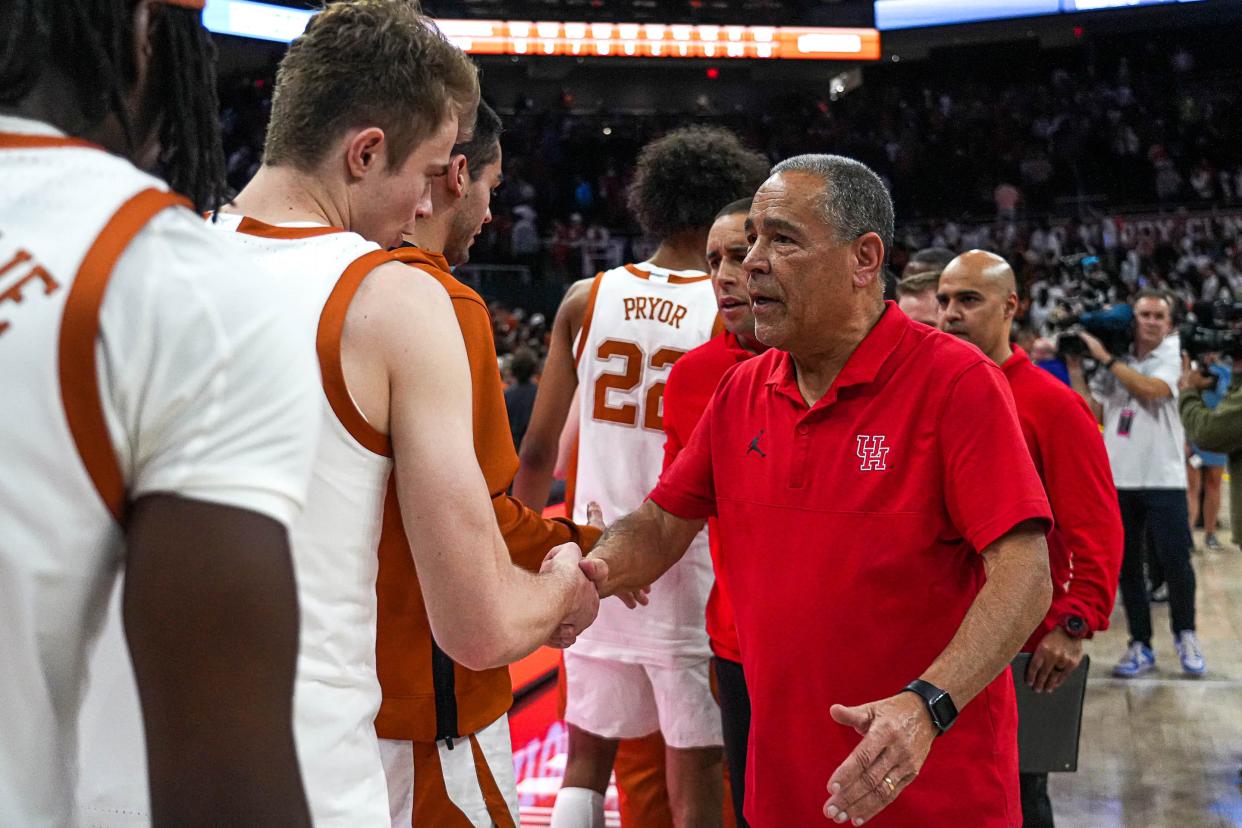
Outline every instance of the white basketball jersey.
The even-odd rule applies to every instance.
[[[201,326],[206,315],[234,314],[250,323],[238,301],[246,277],[236,256],[202,230],[201,221],[159,181],[138,171],[130,163],[34,121],[0,116],[0,359],[5,415],[0,421],[0,812],[0,826],[79,825],[74,794],[78,773],[78,720],[90,660],[123,559],[121,522],[127,500],[157,491],[204,499],[205,475],[214,476],[215,495],[288,522],[305,496],[310,444],[292,466],[277,456],[262,457],[270,472],[263,487],[240,484],[257,467],[250,447],[223,446],[210,431],[210,415],[233,416],[213,384],[212,374],[233,367],[228,349],[240,346],[234,321]],[[315,423],[285,417],[287,397],[280,383],[268,381],[272,407],[245,400],[281,430]],[[281,365],[308,407],[314,365],[306,358],[303,373]],[[235,440],[231,425],[219,430]]]
[[[392,260],[386,252],[357,234],[311,224],[271,226],[235,214],[220,214],[210,228],[228,234],[278,279],[286,312],[296,317],[305,335],[305,347],[317,351],[323,380],[320,400],[321,428],[306,508],[290,529],[301,620],[294,708],[295,740],[305,788],[315,826],[378,828],[389,825],[387,789],[373,724],[382,698],[375,665],[377,552],[384,497],[392,466],[389,438],[368,426],[345,387],[340,357],[340,336],[348,306],[362,280],[379,265]],[[100,704],[101,720],[105,705],[110,711],[98,733],[99,745],[113,744],[106,764],[94,764],[92,778],[83,781],[86,814],[101,825],[149,824],[146,791],[125,782],[145,779],[145,768],[133,769],[143,755],[128,751],[129,767],[120,767],[116,689]],[[144,816],[140,821],[126,820],[118,814],[138,811]],[[132,695],[124,706],[133,713],[138,709]],[[119,614],[114,614],[115,640],[119,640]],[[134,693],[132,680],[124,695]]]
[[[580,400],[577,457],[573,494],[573,520],[585,524],[587,503],[599,502],[607,524],[638,508],[659,479],[664,457],[663,388],[674,361],[711,338],[718,314],[709,275],[695,271],[668,271],[645,263],[617,268],[597,275],[575,349]],[[631,611],[616,597],[602,601],[597,621],[580,635],[573,649],[580,654],[632,662],[667,663],[708,657],[709,647],[705,629],[705,605],[714,578],[705,530],[693,542],[683,558],[652,586],[649,605]]]

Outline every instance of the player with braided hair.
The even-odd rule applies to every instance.
[[[305,502],[318,426],[315,360],[275,299],[273,282],[221,235],[211,233],[173,188],[189,195],[198,209],[213,207],[225,195],[210,43],[199,20],[203,0],[6,0],[0,4],[0,331],[0,371],[10,392],[0,433],[0,595],[0,825],[77,825],[74,794],[79,748],[79,710],[87,684],[99,684],[97,639],[122,568],[125,638],[117,646],[141,693],[152,820],[159,825],[308,825],[310,820],[294,745],[292,695],[298,643],[298,608],[287,529]],[[162,168],[167,184],[137,166]]]

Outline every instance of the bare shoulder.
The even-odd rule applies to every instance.
[[[406,342],[414,338],[425,342],[425,334],[434,331],[441,319],[454,320],[451,301],[444,287],[434,278],[420,269],[396,261],[379,265],[361,284],[350,305],[346,321],[347,334],[366,340],[381,339],[389,345]]]
[[[569,332],[575,334],[582,326],[586,313],[595,277],[578,280],[570,286],[563,298],[557,313],[557,324],[566,326]]]

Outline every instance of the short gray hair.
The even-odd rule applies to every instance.
[[[834,230],[840,241],[852,241],[869,232],[874,232],[881,238],[886,258],[892,248],[894,233],[894,211],[890,194],[882,179],[865,164],[851,158],[827,154],[804,154],[787,159],[777,164],[772,171],[773,175],[789,172],[807,173],[818,177],[824,184],[821,205],[823,217]]]

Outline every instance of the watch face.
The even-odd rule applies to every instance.
[[[942,693],[931,702],[929,707],[937,726],[942,732],[947,730],[953,723],[957,715],[956,707],[947,693]]]

